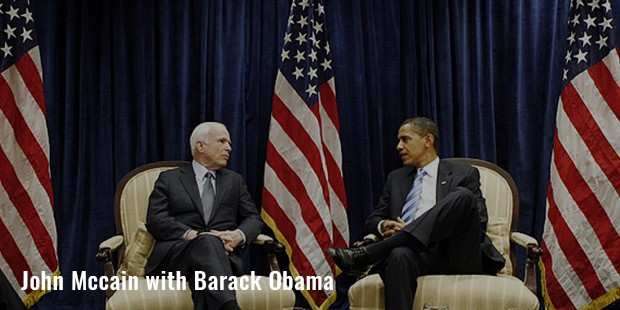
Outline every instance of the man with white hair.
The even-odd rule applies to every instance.
[[[162,272],[179,271],[186,277],[191,289],[195,309],[239,309],[235,297],[235,292],[228,289],[228,285],[218,290],[194,290],[194,275],[196,271],[204,272],[207,278],[214,276],[219,278],[241,275],[243,270],[240,253],[244,246],[254,240],[261,230],[263,223],[251,198],[242,176],[226,168],[232,149],[230,136],[224,124],[213,122],[206,122],[198,125],[194,130],[190,138],[193,160],[191,164],[161,173],[150,196],[147,217],[147,228],[157,241],[146,267],[147,275],[160,276]]]

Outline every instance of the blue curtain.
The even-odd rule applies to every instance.
[[[213,119],[227,124],[233,140],[233,155],[228,166],[244,175],[254,199],[260,207],[266,146],[273,89],[290,4],[288,0],[242,1],[119,1],[40,0],[31,2],[41,49],[47,104],[60,265],[64,276],[83,269],[90,275],[102,275],[101,265],[93,259],[100,241],[114,234],[113,201],[115,186],[123,175],[139,165],[160,160],[190,160],[189,132],[200,122]],[[454,0],[421,1],[325,0],[340,116],[345,178],[352,241],[363,237],[362,224],[378,199],[387,172],[401,165],[395,149],[398,125],[407,117],[420,115],[435,119],[440,127],[440,157],[476,157],[494,162],[509,171],[519,185],[521,202],[519,230],[540,237],[544,221],[546,189],[557,100],[560,90],[569,0],[530,1]],[[37,306],[43,309],[103,308],[104,293],[66,290],[47,294]],[[265,263],[253,258],[251,265]],[[346,299],[338,304],[345,309]]]

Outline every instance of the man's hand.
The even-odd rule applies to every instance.
[[[382,232],[382,236],[385,238],[390,236],[402,229],[406,224],[399,216],[396,221],[388,219],[383,222],[383,224],[381,228]]]
[[[185,236],[186,240],[192,240],[196,238],[199,234],[198,231],[192,229],[190,230],[189,230]]]
[[[243,241],[243,237],[239,231],[222,231],[210,230],[207,234],[218,237],[222,240],[225,249],[228,253],[233,252],[236,247]]]

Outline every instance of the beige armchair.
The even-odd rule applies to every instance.
[[[453,158],[446,161],[468,164],[479,169],[481,181],[481,189],[486,200],[489,219],[487,227],[487,234],[495,246],[506,258],[506,265],[496,276],[480,275],[432,275],[418,278],[418,288],[415,295],[413,309],[422,310],[425,304],[436,307],[447,306],[449,310],[458,309],[487,310],[508,309],[539,310],[539,303],[536,293],[536,279],[534,266],[542,252],[535,238],[516,232],[519,208],[519,197],[515,182],[507,172],[496,165],[486,161],[475,159]],[[378,274],[363,277],[349,289],[349,298],[352,310],[384,309],[384,286]],[[515,249],[514,245],[523,246],[527,251],[526,273],[524,283],[514,275]]]
[[[121,289],[116,291],[109,289],[106,293],[106,309],[194,309],[188,284],[185,290],[148,290],[147,281],[144,275],[144,268],[154,245],[154,239],[146,229],[144,224],[148,205],[148,199],[160,172],[177,167],[187,163],[180,161],[165,161],[144,165],[130,172],[123,178],[117,188],[115,196],[114,209],[116,228],[118,234],[100,244],[97,259],[103,261],[105,275],[109,277],[117,274],[137,277],[138,290]],[[259,280],[261,290],[236,290],[239,305],[243,309],[292,309],[295,302],[295,296],[293,290],[274,290],[270,288],[268,277],[262,276]],[[260,235],[254,243],[264,246],[267,254],[270,267],[272,271],[279,271],[275,253],[283,250],[283,245],[264,235]],[[119,253],[119,264],[117,272],[111,261],[111,254],[115,251]]]

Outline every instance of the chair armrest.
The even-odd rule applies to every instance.
[[[99,247],[99,251],[106,249],[110,250],[112,252],[116,251],[122,245],[123,241],[123,236],[121,235],[116,235],[112,237],[107,239],[101,243],[100,243]]]
[[[253,242],[253,244],[262,245],[269,242],[273,242],[275,240],[271,237],[263,234],[259,234]]]
[[[532,260],[534,263],[543,253],[542,248],[539,246],[538,241],[534,238],[526,234],[518,232],[512,232],[510,238],[512,242],[526,249],[527,255],[528,260]]]
[[[99,250],[96,255],[96,259],[103,262],[106,276],[112,276],[114,272],[111,262],[111,254],[119,249],[123,244],[123,235],[117,235],[103,241],[99,246]],[[111,268],[111,274],[108,275],[108,268]]]
[[[536,239],[526,234],[518,232],[512,232],[510,236],[510,241],[526,249],[526,257],[527,255],[524,283],[534,294],[537,294],[537,287],[535,270],[535,266],[537,263],[539,258],[543,253],[542,249],[539,245]]]
[[[520,246],[524,248],[526,248],[531,244],[538,246],[538,241],[534,238],[526,234],[518,232],[512,232],[510,236],[511,241]]]
[[[259,234],[253,242],[255,244],[264,247],[268,257],[268,261],[270,266],[270,270],[279,272],[280,268],[277,260],[276,253],[280,253],[285,249],[284,245],[279,242],[275,241],[273,238],[263,234]]]
[[[103,262],[104,266],[104,274],[108,279],[116,274],[111,259],[112,253],[116,251],[122,247],[124,239],[122,235],[116,235],[100,243],[98,252],[96,255],[96,259]],[[106,298],[110,298],[114,294],[114,290],[109,287],[106,291]]]
[[[111,264],[111,254],[119,249],[123,244],[123,235],[116,235],[100,243],[99,247],[99,251],[96,255],[96,259],[103,262],[107,265],[109,263]]]

